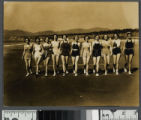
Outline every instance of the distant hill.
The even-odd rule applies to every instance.
[[[56,34],[60,35],[65,34],[87,34],[85,33],[89,34],[94,33],[109,34],[118,33],[122,36],[126,36],[124,34],[128,31],[133,32],[134,34],[134,36],[138,36],[139,30],[140,29],[117,29],[113,30],[106,28],[95,28],[87,29],[83,29],[79,28],[81,29],[73,29],[61,31],[50,31],[52,30],[46,31],[42,31],[34,33],[21,30],[4,30],[4,41],[7,42],[19,41],[23,41],[23,36],[37,36],[52,35]]]
[[[83,29],[79,28],[81,29],[73,29],[61,31],[45,31],[34,33],[34,35],[47,35],[60,34],[76,34],[79,33],[77,34],[84,33],[97,32],[102,31],[106,31],[110,29],[106,28],[95,28],[87,29]]]

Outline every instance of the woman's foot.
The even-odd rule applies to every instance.
[[[96,76],[99,76],[99,73],[96,73]]]
[[[46,76],[48,76],[46,72],[45,75]]]
[[[27,77],[31,74],[27,73],[26,76]]]
[[[54,72],[53,76],[56,76],[56,72]]]
[[[93,69],[93,73],[95,73],[95,69]]]
[[[84,68],[84,74],[86,74],[86,70]]]
[[[76,74],[75,72],[75,76],[78,76],[77,72]]]
[[[36,76],[37,75],[40,73],[36,72]]]
[[[66,69],[66,74],[68,74],[69,73]]]
[[[130,76],[132,74],[130,70],[128,73]]]
[[[113,66],[113,74],[115,72],[115,68]]]
[[[107,75],[107,71],[105,71],[105,75]]]
[[[62,76],[65,76],[65,74],[64,72]]]
[[[73,70],[74,75],[75,74],[75,70]]]
[[[116,71],[116,75],[119,75],[119,73],[117,69]]]
[[[127,70],[128,69],[124,68],[124,72],[127,72]]]
[[[87,71],[86,74],[87,77],[89,75]]]

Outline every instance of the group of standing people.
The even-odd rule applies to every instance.
[[[45,71],[45,76],[48,76],[48,65],[51,58],[52,58],[53,66],[54,76],[59,73],[59,59],[61,55],[63,72],[63,76],[64,76],[69,73],[68,68],[69,60],[69,55],[72,58],[73,72],[76,77],[78,74],[77,69],[78,71],[78,62],[80,57],[84,58],[83,59],[84,70],[84,74],[89,75],[89,61],[92,56],[93,60],[93,73],[97,76],[99,76],[99,63],[102,56],[104,59],[104,65],[105,75],[107,75],[110,62],[111,54],[113,57],[113,71],[117,76],[119,73],[119,62],[122,51],[124,51],[125,61],[124,71],[129,73],[130,75],[131,73],[131,65],[134,54],[134,46],[135,42],[132,38],[132,35],[129,31],[127,34],[127,39],[126,37],[125,43],[121,49],[121,41],[118,35],[119,34],[114,34],[112,39],[107,36],[109,35],[104,35],[102,40],[99,35],[96,35],[93,41],[89,43],[89,36],[85,36],[84,38],[84,42],[80,43],[79,38],[76,34],[73,41],[71,43],[66,35],[62,35],[62,41],[58,40],[58,39],[57,35],[54,35],[52,42],[47,36],[44,41],[45,42],[41,42],[40,38],[38,37],[35,38],[35,43],[33,44],[31,43],[29,38],[25,38],[25,42],[23,54],[23,57],[25,61],[26,69],[27,73],[26,76],[28,76],[33,73],[32,72],[32,64],[31,66],[32,58],[34,57],[36,68],[36,75],[38,75],[40,71],[39,66],[42,61],[44,61]]]

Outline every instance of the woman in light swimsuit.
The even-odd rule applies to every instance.
[[[113,61],[113,72],[116,72],[116,75],[120,74],[119,73],[119,61],[121,53],[120,42],[121,44],[120,40],[121,41],[116,33],[115,35],[114,33],[114,38],[112,42],[112,47]]]
[[[58,41],[57,35],[54,35],[54,40],[51,42],[53,50],[52,58],[53,62],[53,68],[54,72],[53,76],[56,76],[56,72],[59,73],[59,64],[60,50],[60,41]]]
[[[94,69],[93,67],[93,73],[96,73],[96,76],[99,76],[99,63],[101,56],[101,51],[102,47],[101,43],[99,39],[100,39],[98,35],[97,36],[96,34],[95,39],[92,43],[92,51],[93,61],[93,65]]]
[[[79,75],[77,73],[78,66],[78,62],[80,54],[80,43],[77,41],[79,40],[78,36],[75,36],[75,38],[73,42],[72,43],[71,53],[72,59],[73,68],[73,72],[75,75],[75,76]]]
[[[104,63],[105,75],[107,75],[107,71],[110,63],[110,57],[112,53],[111,45],[111,41],[109,39],[107,35],[104,35],[104,39],[102,41],[102,53],[101,51],[103,58],[104,56]]]
[[[127,72],[127,67],[128,69],[128,73],[131,74],[132,74],[131,69],[132,60],[134,55],[134,51],[135,41],[132,37],[132,36],[131,32],[129,32],[127,33],[127,37],[124,47],[125,60],[125,64],[124,71]]]
[[[33,47],[33,52],[35,61],[36,69],[36,75],[40,74],[39,73],[39,64],[41,61],[41,60],[43,53],[43,47],[41,43],[40,42],[40,38],[36,37],[38,38],[35,38],[35,43]]]
[[[84,39],[85,40],[82,44],[82,52],[81,50],[83,59],[84,69],[84,74],[86,74],[86,77],[89,73],[88,72],[89,63],[91,52],[91,43],[89,43],[89,37],[87,36],[85,36]]]
[[[24,59],[27,73],[26,76],[30,76],[28,75],[32,74],[31,66],[32,54],[33,47],[31,43],[30,44],[30,39],[29,38],[25,38],[25,41],[23,54],[22,58]]]
[[[63,72],[63,76],[66,76],[64,75],[69,73],[68,70],[68,60],[70,53],[70,44],[66,36],[67,35],[63,35],[63,40],[61,44],[61,56],[62,60]]]
[[[48,76],[48,65],[50,58],[51,60],[52,52],[52,46],[50,41],[48,37],[46,37],[44,43],[43,44],[44,54],[44,58],[45,72],[45,76]]]

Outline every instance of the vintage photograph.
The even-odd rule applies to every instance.
[[[86,118],[81,118],[84,117],[80,114],[82,114],[82,111],[78,110],[3,110],[2,113],[2,120],[86,120]],[[86,114],[85,110],[83,113]]]
[[[139,104],[139,2],[20,2],[4,1],[4,28],[3,43],[4,83],[4,105],[7,106],[138,106]]]

